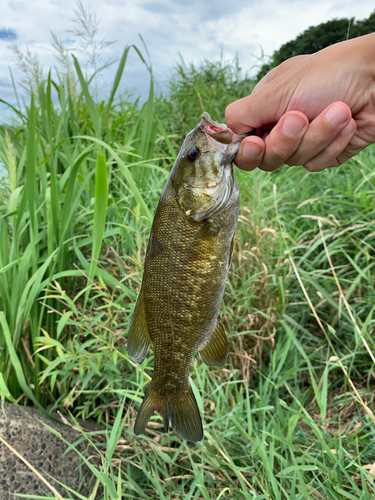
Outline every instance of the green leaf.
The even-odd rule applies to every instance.
[[[26,395],[44,414],[48,415],[48,414],[36,398],[30,388],[30,387],[25,378],[21,363],[18,357],[15,349],[13,345],[9,328],[4,312],[0,310],[0,323],[2,327],[2,331],[4,336],[14,371],[15,371],[17,379],[22,389]]]
[[[116,73],[111,92],[108,100],[104,117],[104,123],[106,123],[107,118],[113,102],[114,97],[122,77],[129,50],[130,50],[131,46],[127,46],[124,50]]]
[[[66,311],[62,316],[59,321],[58,324],[56,334],[58,340],[67,322],[72,314],[74,314],[74,311]]]
[[[123,411],[125,403],[127,399],[127,395],[124,395],[122,403],[117,413],[115,421],[111,431],[110,438],[109,438],[106,450],[106,459],[108,463],[110,463],[114,453],[116,445],[121,435],[122,430],[124,426],[125,420],[125,416],[123,419]]]
[[[106,159],[105,155],[98,154],[95,181],[95,195],[94,218],[93,233],[92,256],[89,274],[89,279],[92,280],[95,273],[102,243],[105,224],[108,200],[107,172]]]
[[[97,111],[93,100],[90,94],[89,90],[88,85],[85,80],[77,58],[72,54],[73,60],[74,60],[74,64],[84,97],[85,97],[85,102],[87,106],[93,125],[96,137],[101,138],[101,129]]]
[[[318,470],[318,467],[316,466],[304,465],[297,465],[295,466],[290,466],[283,469],[279,472],[278,476],[285,476],[292,472],[299,471],[313,471]]]
[[[6,384],[3,374],[0,371],[0,397],[2,401],[2,407],[4,404],[4,400],[8,400],[14,403],[16,401],[15,400],[11,394]]]
[[[132,192],[136,201],[140,205],[142,214],[146,217],[147,226],[151,229],[153,217],[138,188],[136,184],[130,171],[123,161],[114,149],[103,141],[99,139],[88,136],[77,136],[77,138],[87,139],[98,144],[106,149],[116,161],[125,178],[128,183],[128,187]]]

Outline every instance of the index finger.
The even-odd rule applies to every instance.
[[[288,104],[288,99],[287,92],[282,91],[274,85],[276,80],[272,80],[264,87],[255,93],[234,102],[228,105],[225,112],[227,126],[238,134],[249,132],[253,129],[264,128],[265,125],[277,123],[287,110]]]

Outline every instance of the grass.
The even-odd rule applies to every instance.
[[[204,106],[216,120],[222,120],[226,103],[249,93],[254,82],[242,78],[237,63],[205,62],[197,67],[178,64],[168,97],[155,95],[151,69],[149,97],[145,104],[116,95],[130,49],[140,51],[131,46],[124,50],[108,99],[96,103],[77,59],[73,61],[81,90],[54,82],[50,76],[39,85],[37,102],[32,97],[25,112],[18,108],[14,125],[0,125],[0,154],[9,174],[1,190],[0,223],[0,396],[50,412],[56,411],[103,424],[105,431],[81,434],[93,444],[100,466],[88,462],[98,482],[90,498],[117,499],[310,499],[374,499],[375,425],[371,409],[374,405],[374,248],[375,150],[372,146],[343,166],[312,175],[301,168],[284,167],[273,173],[235,171],[241,190],[241,210],[232,264],[221,314],[230,340],[230,356],[224,369],[209,368],[194,357],[191,376],[205,424],[203,441],[192,445],[162,431],[162,418],[155,413],[144,436],[133,436],[134,420],[152,371],[152,352],[141,365],[134,365],[127,356],[126,334],[140,285],[143,261],[153,211],[185,133],[197,122]],[[67,491],[66,498],[84,498]]]

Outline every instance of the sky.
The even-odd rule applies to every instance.
[[[231,2],[227,0],[206,1],[190,0],[81,0],[85,9],[94,13],[99,23],[96,39],[97,45],[103,40],[116,42],[101,49],[102,62],[119,58],[127,44],[135,44],[144,52],[139,35],[143,37],[149,52],[155,78],[160,90],[165,91],[174,66],[182,57],[186,64],[198,63],[204,59],[218,61],[223,53],[224,60],[231,60],[237,56],[245,74],[255,75],[262,55],[269,56],[284,43],[292,39],[309,27],[335,18],[354,17],[358,20],[368,17],[375,9],[374,1],[368,0],[285,0],[237,0]],[[11,43],[4,35],[4,30],[12,35],[21,52],[25,53],[27,46],[31,54],[37,55],[46,75],[49,68],[56,65],[55,52],[51,43],[51,31],[61,40],[65,49],[73,52],[84,65],[88,58],[87,50],[82,49],[81,38],[72,32],[78,26],[73,20],[76,16],[77,0],[1,0],[0,23],[0,98],[15,105],[15,98],[9,70],[10,66],[17,82],[23,78]],[[129,89],[138,94],[146,94],[149,82],[147,71],[134,50],[129,56],[121,84],[121,90]],[[116,68],[116,63],[103,73],[102,84],[108,84],[112,81]],[[5,112],[0,106],[0,121]]]

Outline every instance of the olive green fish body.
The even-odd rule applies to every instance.
[[[227,144],[212,138],[217,127],[226,127],[213,122],[207,117],[187,137],[161,196],[154,219],[146,255],[142,285],[129,331],[128,348],[131,359],[136,362],[141,362],[152,345],[154,352],[154,371],[152,380],[138,415],[135,426],[135,434],[143,432],[153,411],[158,410],[163,416],[166,430],[170,422],[175,432],[183,438],[193,441],[201,440],[203,433],[202,424],[197,405],[188,380],[189,368],[194,353],[198,350],[204,362],[210,365],[222,366],[226,360],[228,349],[225,333],[219,317],[219,312],[229,268],[239,209],[239,191],[233,175],[231,162],[239,144],[233,141],[234,134],[229,129],[219,130]],[[193,154],[189,154],[195,146],[199,151],[199,156],[196,160]],[[208,133],[203,129],[210,126]]]

